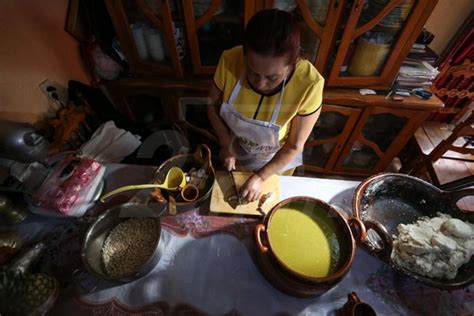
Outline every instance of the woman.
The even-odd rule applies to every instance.
[[[223,52],[214,77],[214,84],[209,91],[210,103],[207,110],[210,121],[218,136],[221,149],[219,155],[226,169],[230,171],[236,169],[255,172],[240,189],[240,198],[250,201],[256,201],[260,196],[263,182],[274,173],[292,174],[294,168],[302,164],[302,151],[315,123],[319,117],[324,79],[310,62],[300,58],[300,36],[298,23],[288,12],[273,9],[260,11],[251,18],[244,31],[243,46],[238,46]]]

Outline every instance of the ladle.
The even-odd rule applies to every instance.
[[[116,194],[121,193],[125,191],[132,190],[136,190],[154,188],[159,188],[164,189],[170,191],[176,191],[181,188],[185,186],[186,182],[185,175],[181,168],[177,167],[171,167],[167,173],[164,182],[161,184],[150,184],[130,185],[121,187],[114,190],[105,194],[100,198],[101,202],[105,202],[106,199]]]

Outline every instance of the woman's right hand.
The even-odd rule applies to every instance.
[[[219,154],[219,157],[223,164],[225,169],[228,171],[231,171],[235,169],[235,163],[236,161],[235,154],[232,149],[232,145],[228,145],[230,146],[221,146]]]

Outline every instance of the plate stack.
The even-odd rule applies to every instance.
[[[197,0],[193,1],[193,7],[195,15],[195,17],[199,17],[205,14],[209,7],[212,1],[213,0]],[[220,6],[214,14],[215,15],[221,14],[221,13],[225,11],[226,7],[226,1],[222,0]]]
[[[404,0],[396,7],[383,18],[378,24],[378,26],[397,30],[401,28],[411,9],[413,5],[413,0]],[[365,23],[369,21],[377,15],[389,2],[389,0],[372,0],[367,2],[364,11],[361,21]]]
[[[329,5],[330,0],[307,0],[308,6],[309,9],[314,20],[320,24],[324,26],[326,19],[328,13]]]
[[[274,0],[273,4],[273,8],[289,12],[291,12],[297,8],[297,4],[296,1],[292,0]]]

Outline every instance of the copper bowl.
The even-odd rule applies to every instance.
[[[255,231],[255,239],[257,247],[257,259],[263,274],[275,287],[288,294],[300,297],[309,297],[319,295],[325,292],[337,284],[347,273],[352,263],[358,243],[365,238],[365,227],[363,223],[356,218],[347,218],[333,207],[325,202],[311,197],[300,196],[286,199],[282,201],[273,207],[264,218],[263,223],[257,224]],[[318,216],[324,217],[324,222],[331,226],[335,236],[332,240],[337,243],[339,251],[337,256],[331,254],[331,261],[337,260],[331,263],[332,268],[328,275],[320,277],[306,275],[289,266],[285,261],[275,250],[268,232],[271,230],[272,220],[276,213],[285,206],[295,205],[295,203],[299,204],[304,203],[304,208],[305,212],[316,212]],[[306,244],[305,240],[300,240],[298,243]],[[331,251],[335,247],[334,243],[331,243]],[[318,249],[309,249],[309,251],[318,251]]]
[[[398,224],[407,224],[415,222],[422,216],[433,217],[439,212],[444,213],[464,221],[474,223],[474,212],[463,211],[457,206],[457,202],[465,196],[474,196],[474,188],[450,191],[444,191],[427,182],[415,177],[403,174],[389,173],[380,173],[372,176],[363,181],[356,189],[353,198],[353,215],[363,221],[367,229],[367,238],[363,241],[362,246],[368,249],[371,254],[377,257],[398,271],[430,286],[448,290],[463,288],[474,283],[474,257],[467,263],[460,267],[455,278],[450,280],[431,278],[412,272],[397,265],[391,260],[392,246],[392,236],[398,233],[397,228]]]

